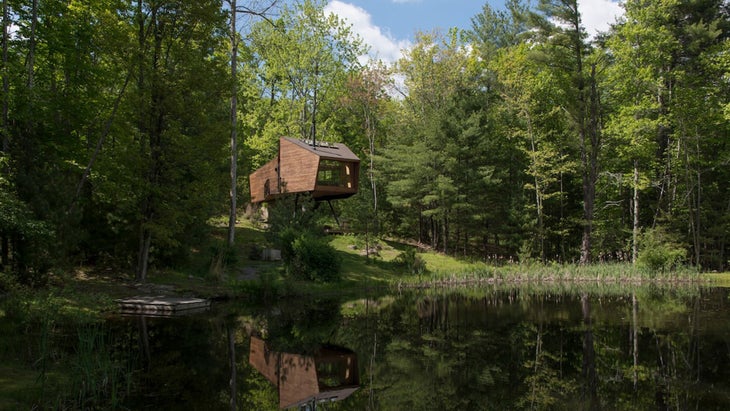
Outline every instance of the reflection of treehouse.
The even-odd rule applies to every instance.
[[[278,388],[281,409],[302,406],[308,404],[341,400],[349,396],[359,388],[359,373],[356,354],[350,350],[342,347],[328,346],[321,349],[314,355],[310,356],[270,351],[265,341],[255,336],[251,336],[249,363],[255,368],[268,380]]]
[[[348,148],[344,144],[334,143],[304,141],[286,137],[281,137],[279,144],[279,151],[277,157],[249,175],[251,203],[259,203],[272,200],[284,194],[310,193],[315,200],[328,200],[346,198],[357,193],[359,174],[359,158]]]

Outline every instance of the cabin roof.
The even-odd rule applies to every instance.
[[[311,153],[315,154],[322,158],[328,159],[358,162],[361,160],[345,145],[340,143],[335,143],[316,141],[316,147],[312,145],[311,140],[301,140],[289,137],[283,137],[283,139],[296,145],[299,147],[304,149]]]

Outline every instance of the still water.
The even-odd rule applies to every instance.
[[[169,318],[112,316],[100,323],[67,324],[16,318],[8,309],[0,319],[0,361],[4,370],[33,383],[1,389],[0,408],[26,409],[34,405],[54,409],[207,409],[274,410],[282,408],[332,410],[509,410],[513,409],[692,410],[730,410],[730,302],[727,289],[664,290],[645,288],[625,292],[531,291],[520,289],[420,290],[391,295],[366,296],[353,300],[321,297],[273,302],[257,308],[240,302],[215,303],[209,312]],[[11,384],[10,377],[0,377],[0,384]]]

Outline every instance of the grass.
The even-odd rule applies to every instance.
[[[540,284],[582,284],[615,285],[622,287],[652,284],[656,285],[667,284],[718,284],[718,279],[723,278],[730,286],[730,275],[723,277],[719,275],[711,276],[700,274],[690,268],[664,272],[651,272],[627,263],[619,264],[597,264],[584,266],[572,264],[505,264],[499,266],[473,262],[434,252],[425,252],[416,254],[425,261],[427,272],[420,274],[410,274],[406,268],[399,266],[395,263],[397,256],[409,246],[401,243],[386,241],[379,257],[368,262],[358,249],[353,249],[353,245],[358,241],[351,236],[340,236],[332,239],[331,244],[343,255],[346,285],[382,285],[399,288],[404,287],[456,286],[482,284],[533,285]]]
[[[19,364],[6,361],[0,366],[0,409],[4,410],[19,409],[27,408],[28,404],[33,404],[39,393],[39,389],[36,383],[38,377],[38,373]]]
[[[425,263],[427,271],[420,274],[412,274],[408,268],[398,263],[398,256],[412,246],[401,242],[390,240],[378,240],[378,255],[366,257],[364,251],[364,240],[357,236],[348,234],[331,236],[330,241],[342,260],[342,281],[330,284],[283,281],[283,267],[276,263],[264,263],[262,270],[268,270],[269,287],[279,287],[285,296],[291,293],[333,293],[354,295],[365,290],[409,287],[418,288],[438,286],[460,287],[484,284],[540,287],[547,285],[551,288],[622,288],[645,285],[661,286],[666,285],[675,286],[683,284],[694,286],[703,285],[730,286],[730,274],[700,274],[691,268],[662,272],[645,270],[628,263],[614,264],[604,263],[584,266],[572,264],[529,264],[507,263],[499,266],[476,262],[430,251],[416,253]],[[261,241],[264,237],[260,230],[245,222],[241,234],[237,238],[241,243]],[[256,263],[242,259],[238,265]]]
[[[730,272],[726,272],[722,273],[708,273],[704,275],[711,281],[713,286],[722,287],[730,287]]]

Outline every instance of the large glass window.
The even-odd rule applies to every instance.
[[[319,168],[317,178],[317,184],[324,186],[331,186],[351,188],[352,183],[350,177],[352,173],[352,165],[348,163],[345,163],[334,160],[320,160]]]

